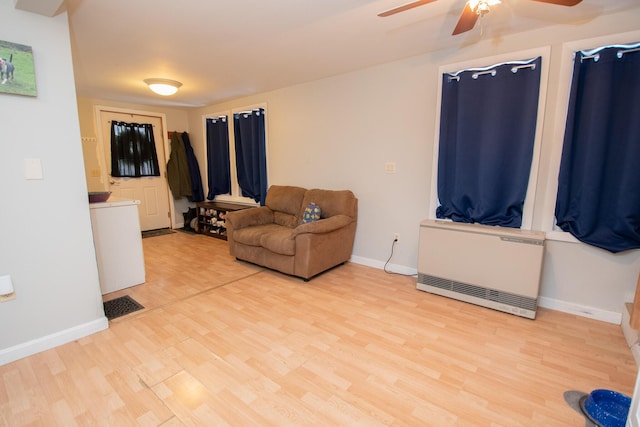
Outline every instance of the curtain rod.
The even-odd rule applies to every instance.
[[[623,50],[619,50],[616,55],[617,55],[618,58],[622,58],[625,53],[630,53],[640,51],[640,47],[631,49]]]
[[[497,70],[496,69],[492,69],[492,70],[483,71],[472,74],[472,78],[475,79],[482,75],[491,74],[489,75],[494,76],[497,74]]]
[[[525,65],[529,66],[533,64],[540,57],[537,57],[526,60],[512,61],[507,61],[500,63],[495,64],[485,67],[462,69],[454,72],[444,73],[450,75],[451,77],[455,77],[464,72],[469,71],[473,71],[482,72],[487,70],[491,70],[500,66],[505,65],[515,65],[513,66]]]
[[[519,69],[527,68],[531,68],[531,70],[535,70],[536,66],[535,62],[530,64],[521,65],[517,66],[513,66],[510,71],[515,74],[516,73],[517,73]],[[473,79],[477,79],[480,75],[489,74],[491,74],[491,76],[495,76],[497,74],[497,70],[495,69],[491,69],[493,70],[489,70],[475,73],[472,76]]]
[[[522,65],[512,67],[511,70],[512,73],[517,73],[519,69],[527,68],[531,68],[532,71],[535,70],[536,66],[535,62],[530,64]]]
[[[580,58],[581,62],[584,60],[592,59],[595,61],[593,62],[598,62],[600,58],[600,56],[598,52],[597,54],[591,55],[583,56]]]
[[[110,124],[114,122],[117,123],[121,123],[125,125],[139,126],[150,125],[153,127],[157,126],[155,124],[143,123],[132,123],[126,122],[119,120],[109,120],[106,122]]]
[[[620,49],[616,55],[618,58],[622,58],[625,53],[629,53],[633,52],[640,51],[640,43],[634,43],[636,44],[624,45],[612,45],[604,46],[594,49],[588,51],[584,50],[579,51],[580,54],[585,55],[580,57],[581,61],[588,59],[593,59],[596,63],[600,58],[600,52],[605,49],[616,48]]]
[[[532,59],[524,61],[511,61],[493,65],[488,67],[480,68],[463,69],[452,73],[445,73],[450,75],[449,76],[448,82],[455,81],[460,81],[460,74],[466,71],[476,71],[472,76],[473,79],[476,79],[480,76],[486,74],[491,74],[491,76],[495,76],[497,72],[496,67],[504,65],[517,64],[521,65],[515,65],[511,68],[511,72],[515,74],[520,69],[525,68],[529,68],[534,71],[536,67],[535,61],[537,60],[537,57]]]
[[[241,111],[234,113],[235,114],[250,114],[254,112],[258,112],[263,111],[263,108],[256,108],[256,109]]]

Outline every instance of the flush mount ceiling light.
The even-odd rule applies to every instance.
[[[182,83],[174,80],[158,78],[151,78],[143,80],[149,87],[152,91],[160,95],[167,96],[175,94],[182,85]]]

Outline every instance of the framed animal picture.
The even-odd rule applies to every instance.
[[[37,96],[32,48],[28,46],[0,40],[0,93],[4,93],[29,96]]]

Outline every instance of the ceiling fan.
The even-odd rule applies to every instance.
[[[470,30],[475,26],[477,20],[489,12],[491,6],[501,3],[501,0],[468,0],[459,18],[456,26],[451,35],[461,34]],[[437,0],[417,0],[379,13],[378,16],[385,17],[436,1]],[[531,0],[543,3],[566,6],[575,6],[583,0]]]

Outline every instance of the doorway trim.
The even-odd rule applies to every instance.
[[[116,113],[147,116],[157,118],[161,120],[162,126],[162,145],[166,161],[169,157],[169,148],[168,131],[166,118],[166,114],[162,113],[140,110],[125,108],[112,107],[101,105],[94,105],[94,120],[95,120],[98,148],[98,157],[101,174],[101,180],[106,183],[109,181],[105,155],[105,151],[101,115],[103,113]],[[169,202],[170,224],[172,229],[177,228],[175,220],[175,207],[173,197],[171,197],[167,182],[167,191],[166,196]],[[164,177],[166,181],[166,171]]]

